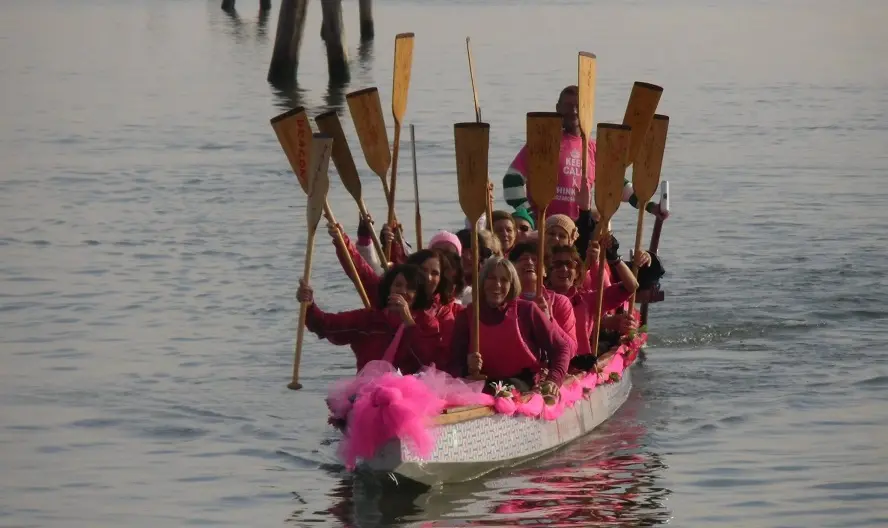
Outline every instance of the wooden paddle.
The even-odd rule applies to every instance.
[[[297,107],[271,119],[271,125],[274,130],[279,141],[303,190],[308,194],[310,190],[308,179],[309,173],[308,169],[312,134],[311,124],[303,107]],[[347,258],[346,262],[357,290],[365,307],[369,308],[370,304],[362,283],[341,234],[338,232],[336,241]],[[328,203],[324,203],[324,213],[328,221],[335,224],[336,222]]]
[[[537,209],[537,222],[539,237],[538,261],[539,271],[537,275],[536,296],[542,295],[544,260],[546,243],[545,236],[546,210],[556,194],[559,177],[560,155],[560,148],[562,136],[562,115],[554,112],[531,112],[526,114],[527,194],[531,201]]]
[[[359,175],[338,115],[335,110],[318,115],[315,119],[319,130],[323,133],[329,135],[333,138],[332,158],[343,185],[356,202],[362,219],[370,225],[370,236],[383,269],[387,269],[387,264],[381,243],[373,226],[369,224],[370,216],[362,196],[362,187]]]
[[[604,240],[609,236],[607,225],[617,210],[622,200],[622,191],[631,135],[631,127],[624,125],[599,123],[597,129],[595,196],[596,207],[601,216],[595,235],[600,245],[597,282],[598,294],[592,345],[592,353],[597,355],[602,312],[605,257]]]
[[[346,98],[367,165],[379,176],[382,183],[385,196],[388,204],[394,204],[386,177],[392,160],[385,122],[377,87],[373,87],[346,94]],[[383,260],[387,266],[390,246],[389,249],[384,249]],[[389,227],[394,230],[397,220],[396,215],[393,223],[389,218]]]
[[[455,123],[454,128],[459,200],[462,210],[470,222],[472,233],[473,266],[472,275],[472,304],[474,308],[474,341],[469,355],[480,355],[480,305],[481,299],[479,281],[479,271],[480,261],[477,223],[486,208],[489,141],[490,126],[486,123],[471,122],[473,123]],[[485,375],[476,370],[469,373],[472,379],[486,379]]]
[[[478,123],[482,122],[482,117],[478,93],[475,80],[474,68],[471,50],[470,37],[466,37],[466,44],[469,68],[470,78],[472,88],[476,122]],[[492,193],[489,194],[486,210],[486,223],[488,231],[493,229],[493,220],[492,216],[493,206]],[[489,184],[489,175],[488,173],[488,186]]]
[[[421,250],[423,246],[422,233],[422,226],[420,210],[419,188],[418,181],[415,135],[415,127],[411,123],[410,128],[411,145],[412,153],[413,177],[414,189],[415,211],[416,239],[417,246],[416,251]]]
[[[632,180],[634,192],[638,200],[638,217],[635,242],[634,254],[638,255],[641,251],[644,218],[646,206],[658,189],[669,122],[669,116],[656,114],[653,120],[641,146],[639,154],[633,165],[633,176]],[[634,292],[629,301],[628,314],[633,313],[636,296]],[[638,266],[633,262],[632,269],[633,273],[637,278],[638,272]]]
[[[326,198],[329,187],[328,168],[333,139],[329,136],[321,134],[314,134],[311,143],[311,148],[308,165],[308,178],[309,191],[306,211],[308,234],[306,249],[303,277],[304,284],[309,284],[311,272],[313,250],[317,226],[326,206]],[[299,390],[303,386],[298,382],[305,325],[308,303],[303,302],[300,306],[292,381],[287,385],[290,390]]]
[[[581,190],[588,191],[588,165],[589,143],[594,124],[594,102],[596,78],[596,55],[589,52],[579,52],[578,57],[578,117],[583,145],[582,152]],[[581,208],[589,207],[589,204],[581,204]]]
[[[391,227],[396,223],[395,209],[395,197],[399,156],[401,128],[406,110],[411,73],[414,43],[414,33],[403,33],[396,35],[395,39],[392,98],[392,109],[394,120],[394,139],[391,158],[391,176],[388,217],[388,222]],[[388,243],[385,248],[386,259],[390,257],[391,247]]]
[[[627,161],[627,166],[633,164],[637,157],[646,134],[650,126],[663,91],[663,87],[643,82],[635,82],[633,86],[624,116],[623,124],[632,128],[631,137]]]

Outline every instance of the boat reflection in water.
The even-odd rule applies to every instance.
[[[415,488],[404,483],[382,483],[360,476],[345,478],[333,493],[334,506],[322,513],[335,517],[347,528],[364,528],[386,526],[407,526],[419,528],[438,528],[456,526],[519,526],[530,527],[648,526],[667,523],[672,516],[663,503],[671,491],[656,485],[665,467],[659,455],[645,445],[647,430],[637,416],[643,406],[643,396],[635,389],[621,410],[597,430],[556,453],[514,468],[501,471],[476,481],[431,490]]]

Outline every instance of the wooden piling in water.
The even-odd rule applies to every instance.
[[[301,45],[305,22],[308,0],[282,0],[281,3],[276,36],[267,78],[268,82],[275,86],[289,86],[295,83]]]
[[[260,11],[266,11],[270,10],[272,6],[271,4],[271,0],[260,0]]]
[[[327,57],[329,78],[331,83],[344,83],[349,81],[350,77],[348,56],[342,17],[342,0],[321,0],[323,22],[322,20],[321,36],[325,43]]]
[[[221,9],[225,11],[234,11],[235,7],[235,0],[223,0],[221,5]]]
[[[372,0],[359,0],[360,37],[362,41],[366,41],[373,40],[374,36],[374,24],[372,12]]]

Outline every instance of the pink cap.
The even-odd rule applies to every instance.
[[[462,247],[459,238],[454,234],[447,231],[441,231],[437,233],[430,239],[428,247],[432,248],[437,245],[443,243],[451,244],[456,250],[457,255],[461,255]]]

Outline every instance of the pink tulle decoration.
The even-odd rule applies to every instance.
[[[545,405],[542,413],[542,417],[546,420],[555,420],[563,414],[564,406],[563,402],[560,399],[556,404],[552,405]]]
[[[579,400],[583,397],[583,388],[580,382],[577,381],[568,386],[562,386],[561,391],[561,399],[566,407],[571,407]]]
[[[614,355],[602,372],[604,379],[608,379],[611,373],[616,373],[621,374],[624,369],[624,359],[622,353],[617,353],[619,354]],[[622,352],[622,346],[621,349]]]
[[[502,414],[509,416],[513,415],[516,410],[516,404],[514,399],[510,398],[500,397],[495,398],[494,408],[497,413]]]
[[[395,373],[395,369],[388,361],[374,360],[367,363],[356,376],[340,380],[331,384],[328,389],[328,396],[326,401],[333,417],[343,419],[347,416],[353,405],[351,399],[356,394],[366,385],[371,383],[386,374]]]
[[[432,453],[436,442],[429,421],[443,411],[446,402],[437,396],[419,379],[414,376],[401,376],[389,373],[362,387],[350,413],[344,439],[340,447],[340,454],[348,469],[353,469],[358,458],[369,459],[388,441],[397,438],[407,443],[417,456],[426,457]]]
[[[539,393],[534,393],[528,401],[524,402],[519,402],[515,411],[519,414],[530,417],[537,417],[542,413],[544,405],[544,401],[542,397]]]
[[[580,381],[580,383],[584,389],[589,390],[593,390],[597,386],[598,382],[598,377],[596,373],[592,372],[586,374]]]
[[[417,374],[417,378],[421,379],[434,394],[445,400],[448,407],[475,405],[493,405],[494,401],[492,396],[482,393],[484,386],[484,381],[469,381],[453,377],[443,371],[438,370],[433,367],[425,367],[421,372]]]

